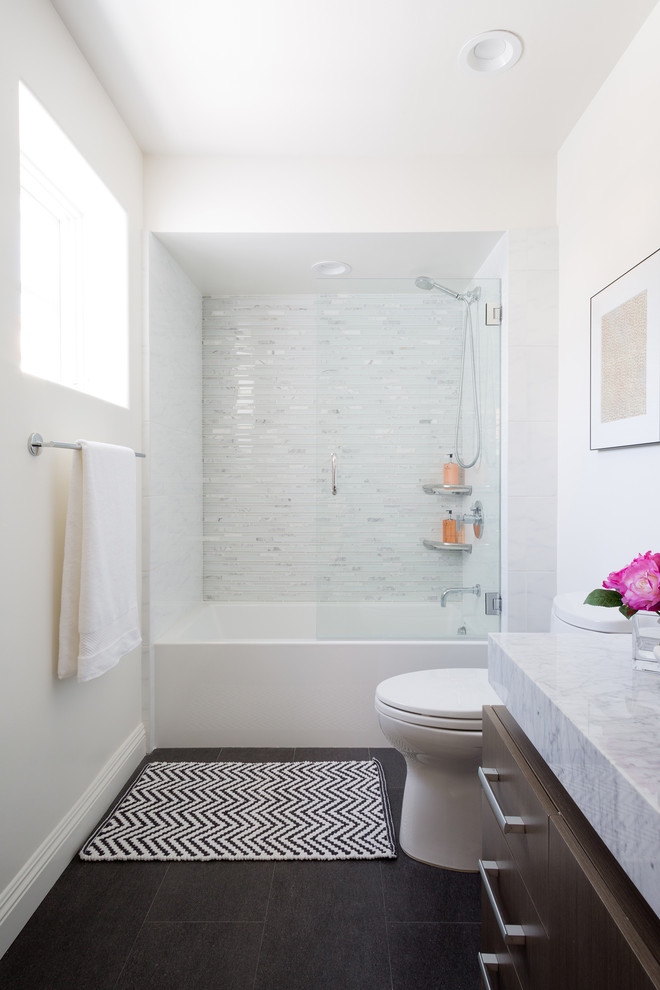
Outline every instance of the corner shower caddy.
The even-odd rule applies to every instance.
[[[439,483],[437,484],[423,485],[423,491],[427,494],[451,494],[470,495],[472,492],[472,485],[447,485]]]
[[[472,492],[472,485],[449,485],[438,483],[423,486],[423,490],[426,494],[437,495],[444,495],[451,494],[469,496]],[[440,541],[424,539],[423,544],[426,548],[437,551],[472,553],[472,543],[447,543]],[[481,539],[483,532],[483,508],[480,501],[476,501],[470,511],[472,515],[464,516],[464,522],[473,525],[476,539]],[[478,536],[476,532],[477,526],[479,530]]]

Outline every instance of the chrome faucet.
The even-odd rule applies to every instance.
[[[481,593],[481,586],[477,583],[474,587],[460,588],[450,588],[446,589],[442,592],[440,601],[441,607],[446,607],[446,602],[447,596],[451,594],[466,593],[474,594],[476,597],[480,597]]]

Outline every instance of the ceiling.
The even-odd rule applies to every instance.
[[[187,155],[413,155],[556,152],[657,1],[651,0],[333,0],[75,0],[51,0],[145,153]],[[520,36],[525,50],[514,68],[497,74],[469,73],[457,64],[462,45],[474,35],[493,29],[506,29]]]
[[[51,0],[145,154],[159,155],[278,156],[381,156],[554,154],[658,0],[333,0],[60,0]],[[204,294],[272,292],[353,291],[375,291],[374,277],[409,278],[424,273],[445,279],[476,272],[500,234],[159,234],[160,239]],[[523,42],[523,56],[514,68],[497,74],[469,73],[457,61],[466,40],[493,28],[515,32]],[[353,266],[352,279],[313,279],[312,262],[343,259]],[[407,290],[407,281],[389,282],[388,291]]]
[[[414,277],[424,274],[441,277],[457,291],[468,287],[465,278],[476,273],[501,236],[501,232],[469,233],[309,233],[178,233],[158,233],[158,237],[203,295],[264,293],[375,292],[415,292]],[[351,277],[317,277],[311,270],[312,262],[343,259],[352,265]]]

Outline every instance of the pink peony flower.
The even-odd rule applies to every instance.
[[[628,566],[617,572],[612,572],[603,583],[604,587],[617,591],[621,594],[623,602],[631,608],[640,611],[658,611],[660,607],[660,554],[653,554],[649,551],[643,555],[638,555]]]

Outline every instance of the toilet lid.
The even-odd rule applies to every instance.
[[[487,670],[479,668],[452,668],[413,672],[395,676],[380,683],[376,689],[376,697],[390,707],[407,712],[458,719],[482,719],[482,706],[501,704],[501,700],[489,683]]]
[[[606,633],[625,633],[630,634],[632,627],[630,621],[623,616],[617,608],[584,605],[585,593],[572,592],[561,594],[555,597],[553,604],[555,615],[564,622],[572,626],[583,629]]]

